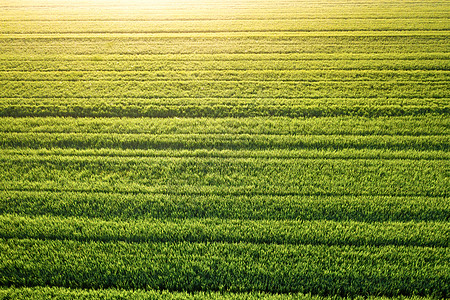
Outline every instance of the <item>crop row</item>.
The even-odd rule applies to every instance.
[[[157,118],[169,118],[173,117],[192,118],[261,117],[285,117],[296,118],[303,117],[356,116],[375,117],[386,116],[420,116],[428,114],[448,114],[450,110],[447,98],[400,99],[372,98],[324,98],[312,99],[308,98],[292,99],[224,98],[151,98],[147,99],[137,98],[2,98],[0,105],[0,117],[117,117],[140,118],[144,117]]]
[[[448,196],[449,176],[448,178],[449,163],[441,160],[387,160],[269,159],[241,158],[177,158],[117,157],[15,156],[1,156],[0,180],[2,189],[20,190],[87,191],[166,193],[182,194],[187,193],[228,195],[226,194],[317,195],[370,195],[415,196]]]
[[[436,82],[448,80],[450,72],[446,71],[381,71],[331,70],[327,71],[313,70],[304,71],[296,70],[245,70],[211,70],[209,71],[94,71],[48,71],[44,72],[40,71],[14,71],[0,72],[0,81],[149,81],[245,81],[290,81],[309,82],[322,81],[345,82],[352,85],[355,81],[388,81],[401,83],[406,81],[411,82]]]
[[[412,150],[369,149],[351,149],[351,148],[335,150],[336,149],[299,149],[295,150],[289,149],[255,150],[236,150],[200,149],[189,150],[183,149],[115,149],[108,148],[90,149],[62,148],[41,148],[37,149],[27,148],[9,148],[0,150],[0,156],[64,156],[87,157],[91,156],[95,157],[199,157],[224,158],[263,158],[268,159],[272,158],[287,159],[370,159],[397,160],[450,160],[450,155],[449,151],[429,150],[424,151]]]
[[[101,97],[184,98],[182,97],[197,98],[213,97],[222,98],[238,97],[263,98],[322,98],[326,97],[337,98],[384,98],[388,97],[401,98],[446,98],[450,91],[447,81],[431,82],[360,81],[344,82],[325,81],[301,82],[291,81],[286,82],[278,81],[238,81],[234,82],[224,81],[101,81],[41,81],[0,81],[0,98],[51,98],[80,97],[84,98]]]
[[[123,134],[246,134],[283,135],[378,135],[403,135],[407,136],[450,135],[450,128],[447,117],[442,115],[425,115],[427,116],[387,117],[372,118],[356,117],[348,117],[298,118],[294,119],[290,118],[271,117],[241,118],[158,118],[52,118],[10,118],[6,117],[0,119],[0,133],[8,132],[59,133],[100,133]]]
[[[105,53],[89,54],[70,54],[62,53],[40,54],[32,54],[22,55],[14,53],[4,53],[0,54],[0,59],[4,68],[19,63],[41,63],[43,67],[43,71],[47,70],[49,65],[57,68],[59,63],[66,63],[70,62],[80,67],[83,62],[86,66],[97,65],[113,66],[119,64],[124,64],[128,62],[130,67],[135,63],[147,63],[152,62],[152,64],[163,61],[169,65],[176,62],[185,62],[184,66],[188,68],[191,62],[196,66],[199,62],[221,65],[240,62],[252,65],[258,62],[268,62],[273,65],[278,62],[291,63],[288,69],[292,69],[299,63],[315,63],[319,64],[323,61],[328,64],[334,62],[342,65],[337,69],[342,69],[351,62],[355,62],[367,63],[371,61],[374,63],[380,62],[395,64],[418,62],[432,62],[439,61],[444,64],[449,65],[447,61],[450,56],[449,52],[436,52],[394,53],[388,52],[354,53],[349,52],[339,53],[318,52],[316,53],[254,53],[221,53],[215,54],[195,53],[173,54],[169,53],[163,54],[141,54],[137,55],[129,54],[109,54]],[[83,71],[83,69],[73,68],[72,71]],[[210,68],[206,70],[215,70],[218,68]],[[70,67],[70,65],[64,65],[64,67]],[[134,70],[130,68],[129,71]]]
[[[76,289],[57,287],[44,287],[39,286],[35,287],[0,287],[0,298],[14,300],[19,299],[42,300],[51,298],[57,300],[72,300],[81,298],[86,300],[109,299],[142,299],[183,300],[255,300],[259,299],[268,300],[342,300],[346,299],[336,296],[328,296],[324,297],[298,293],[286,294],[278,294],[258,292],[244,293],[212,292],[195,292],[191,293],[183,292],[170,292],[166,290],[125,290],[112,288],[99,290],[95,289]],[[408,297],[404,296],[392,297],[392,300],[435,300],[430,296],[427,297],[413,296]],[[385,297],[368,296],[364,299],[373,300],[385,300]]]
[[[340,222],[332,221],[284,221],[264,220],[260,221],[242,220],[200,219],[170,220],[114,221],[106,221],[95,219],[51,217],[47,216],[39,217],[28,217],[9,215],[0,215],[0,238],[28,238],[50,240],[108,241],[147,242],[216,242],[239,243],[311,244],[363,246],[364,245],[380,246],[393,245],[433,247],[447,247],[450,230],[450,224],[446,222],[414,222],[402,223],[398,222],[364,223],[349,221]]]
[[[316,59],[312,57],[293,59],[277,59],[271,55],[269,60],[262,55],[260,59],[256,57],[240,59],[234,56],[224,60],[219,56],[212,58],[205,56],[195,57],[188,63],[183,59],[190,59],[190,55],[178,58],[162,56],[158,58],[144,59],[139,60],[128,55],[122,56],[101,55],[88,57],[84,60],[75,60],[65,57],[50,57],[55,60],[23,60],[22,56],[11,57],[7,60],[2,60],[0,71],[69,72],[88,72],[92,71],[99,72],[167,72],[174,71],[178,72],[237,71],[247,72],[254,71],[322,71],[326,70],[336,72],[340,70],[355,71],[445,71],[450,70],[450,65],[445,58],[421,59],[418,53],[416,59],[402,59],[398,57],[394,59],[376,59],[339,57],[323,58],[318,54]]]
[[[60,54],[62,49],[69,55],[89,54],[93,55],[104,54],[186,54],[190,53],[209,54],[218,54],[222,53],[235,54],[258,54],[269,53],[273,54],[306,53],[387,53],[422,53],[426,52],[435,53],[447,52],[447,33],[430,34],[426,32],[420,34],[408,33],[386,33],[369,36],[366,32],[351,32],[346,35],[338,36],[334,32],[323,33],[307,36],[260,36],[250,33],[243,33],[239,36],[227,35],[206,37],[199,33],[195,36],[167,36],[154,37],[150,35],[141,37],[131,34],[125,36],[118,34],[107,36],[100,34],[87,34],[59,36],[55,35],[45,35],[40,37],[36,35],[13,35],[9,36],[5,35],[0,39],[0,54],[29,55],[43,55]]]
[[[286,245],[234,243],[161,243],[89,242],[24,239],[2,239],[0,245],[0,285],[29,286],[44,285],[80,288],[165,289],[173,291],[195,291],[199,290],[241,292],[262,291],[278,293],[312,293],[322,295],[355,296],[365,294],[390,296],[409,295],[425,295],[446,298],[448,294],[450,250],[446,248],[387,246],[380,247],[364,246]]]
[[[413,37],[442,37],[447,35],[450,30],[441,29],[436,30],[405,30],[401,31],[397,30],[332,30],[326,31],[322,30],[306,31],[268,31],[264,30],[256,31],[229,31],[225,30],[217,31],[170,31],[166,32],[162,31],[126,32],[67,32],[48,32],[40,33],[36,32],[28,33],[7,33],[2,35],[2,38],[9,39],[83,39],[102,38],[127,39],[131,38],[148,39],[161,39],[174,38],[178,39],[193,38],[208,39],[213,38],[244,39],[255,39],[267,38],[273,40],[311,37],[315,38],[320,37]]]
[[[68,1],[58,2],[45,2],[9,1],[9,9],[5,9],[1,21],[22,21],[26,20],[59,21],[75,20],[88,21],[144,21],[153,20],[157,21],[198,20],[270,20],[297,19],[301,20],[308,19],[336,19],[345,21],[347,19],[381,19],[386,22],[397,19],[427,19],[446,18],[446,2],[432,0],[434,1],[422,1],[413,5],[400,1],[372,1],[368,3],[341,1],[328,3],[323,1],[314,2],[296,1],[285,1],[281,2],[267,1],[229,1],[225,2],[219,1],[179,1],[176,6],[165,2],[151,3],[141,3],[134,5],[130,3],[123,4],[116,2],[110,7],[91,3],[82,5]],[[45,14],[39,8],[46,5]]]
[[[0,148],[30,148],[34,149],[45,148],[73,148],[77,149],[100,148],[127,149],[215,149],[254,150],[289,149],[293,150],[310,149],[376,149],[399,150],[447,150],[450,142],[450,136],[446,135],[416,136],[366,135],[362,136],[354,135],[313,135],[243,134],[229,133],[219,134],[145,134],[141,133],[129,134],[107,133],[75,133],[8,132],[0,134]]]
[[[246,20],[201,20],[139,21],[73,21],[65,20],[43,21],[6,21],[1,23],[0,32],[4,34],[19,33],[119,33],[176,32],[258,32],[265,31],[270,32],[285,31],[289,32],[296,31],[364,31],[425,30],[448,30],[449,27],[445,19],[429,19],[399,18],[387,20],[373,19],[322,19],[318,19]]]
[[[447,197],[434,197],[408,196],[404,197],[386,196],[309,196],[287,195],[278,196],[270,195],[207,195],[189,194],[181,195],[167,194],[68,192],[62,190],[50,191],[2,191],[0,193],[0,213],[5,214],[15,214],[32,216],[49,215],[65,217],[78,217],[99,218],[107,220],[123,220],[156,218],[164,219],[212,218],[250,220],[317,220],[375,222],[406,222],[410,221],[423,222],[448,222],[450,215],[450,204]]]
[[[446,63],[450,55],[447,51],[441,52],[433,51],[435,52],[399,53],[384,52],[362,53],[351,53],[347,52],[341,53],[289,53],[285,54],[275,53],[268,53],[258,54],[248,53],[238,54],[234,53],[212,54],[189,53],[183,54],[153,54],[128,55],[99,53],[90,55],[77,55],[62,53],[56,53],[44,55],[30,54],[25,56],[13,53],[5,53],[0,55],[0,59],[3,63],[12,62],[36,62],[47,63],[55,66],[60,62],[68,62],[79,63],[83,62],[87,64],[101,63],[136,62],[150,62],[163,61],[169,63],[182,61],[191,63],[204,62],[220,62],[225,63],[241,61],[250,63],[260,61],[269,61],[273,63],[281,61],[300,63],[304,61],[325,61],[334,62],[345,61],[344,65],[353,61],[389,61],[393,63],[397,62],[418,61],[424,60],[428,61],[441,60],[442,63]]]

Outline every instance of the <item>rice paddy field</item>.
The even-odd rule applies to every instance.
[[[8,0],[0,2],[0,299],[293,299],[326,300],[346,298],[383,299],[448,299],[450,286],[450,79],[450,0],[204,0],[130,1]]]

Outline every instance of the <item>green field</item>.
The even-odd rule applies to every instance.
[[[349,298],[380,300],[447,299],[450,295],[450,2],[446,0],[279,0],[207,0],[129,1],[9,0],[0,2],[0,299],[287,299],[327,300]]]

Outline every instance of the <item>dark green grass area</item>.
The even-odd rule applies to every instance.
[[[14,190],[87,191],[98,192],[159,193],[182,194],[188,193],[225,195],[230,194],[263,195],[346,195],[361,196],[365,195],[410,196],[433,196],[446,197],[449,183],[448,170],[450,164],[446,161],[396,160],[292,159],[222,158],[172,158],[70,157],[18,157],[3,157],[0,177],[3,189]]]
[[[347,196],[253,195],[232,195],[166,194],[125,193],[75,192],[66,192],[58,191],[3,191],[0,198],[1,202],[1,213],[6,214],[15,214],[27,216],[46,216],[98,218],[107,220],[160,219],[214,218],[238,220],[322,220],[338,221],[379,222],[440,221],[447,222],[450,216],[450,207],[447,197],[352,196]]]
[[[14,215],[2,215],[0,219],[0,236],[4,238],[28,238],[57,240],[99,241],[110,242],[121,241],[142,243],[157,242],[211,242],[269,244],[289,244],[298,245],[303,244],[322,245],[385,246],[389,245],[404,246],[439,247],[447,247],[446,237],[450,234],[450,227],[444,222],[429,221],[425,222],[412,221],[408,222],[380,222],[372,223],[351,221],[303,220],[255,220],[207,218],[198,219],[194,218],[186,219],[153,219],[126,221],[106,221],[98,219],[55,217],[44,216],[38,217],[25,217]]]
[[[450,258],[448,248],[441,248],[390,246],[381,247],[365,246],[335,246],[255,244],[241,243],[202,243],[180,242],[161,243],[89,242],[24,239],[2,240],[2,261],[1,268],[6,276],[2,276],[2,284],[19,286],[28,285],[47,285],[77,288],[105,288],[110,287],[140,289],[160,289],[194,291],[205,290],[216,291],[225,290],[235,292],[264,291],[277,293],[297,292],[327,295],[359,295],[367,293],[374,294],[382,293],[388,296],[397,294],[389,291],[398,290],[403,294],[430,295],[446,298],[449,278],[447,262]]]

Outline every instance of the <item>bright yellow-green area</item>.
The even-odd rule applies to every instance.
[[[433,0],[141,0],[133,1],[9,0],[0,2],[0,299],[335,299],[448,299],[450,282],[450,114],[450,2]]]

